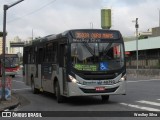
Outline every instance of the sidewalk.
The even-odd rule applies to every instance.
[[[16,107],[20,104],[19,99],[17,95],[13,93],[11,97],[11,100],[1,101],[0,99],[0,112],[5,110],[8,109],[12,109]]]

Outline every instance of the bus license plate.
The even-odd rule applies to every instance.
[[[96,87],[95,90],[98,91],[104,91],[106,89],[103,87]]]

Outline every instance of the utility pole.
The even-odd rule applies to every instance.
[[[136,34],[136,76],[138,79],[138,74],[139,64],[138,51],[138,30],[139,26],[138,22],[138,18],[136,18],[136,20],[131,21],[134,22],[135,22]]]
[[[3,8],[4,12],[3,21],[3,54],[1,55],[3,55],[2,70],[2,95],[1,100],[4,100],[2,101],[6,100],[5,97],[5,78],[6,80],[5,76],[6,78],[5,73],[5,53],[6,39],[6,20],[7,10],[17,4],[25,0],[20,0],[10,5],[4,5]]]
[[[158,9],[159,11],[159,28],[160,26],[160,9]]]
[[[138,55],[138,30],[139,26],[138,22],[138,18],[136,18],[136,22],[135,26],[136,30],[136,53],[137,65],[137,72],[138,70],[139,65],[138,62],[139,62]]]
[[[34,37],[33,34],[33,28],[32,30],[32,42],[34,38],[33,37]]]

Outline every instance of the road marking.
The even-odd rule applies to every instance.
[[[24,83],[23,84],[25,83],[22,81],[12,80],[14,82]]]
[[[122,105],[128,106],[134,108],[141,109],[141,110],[154,111],[160,111],[160,109],[153,108],[149,107],[145,107],[137,105],[130,104],[124,103],[119,103]]]
[[[160,100],[160,99],[156,99],[159,100]]]
[[[148,101],[142,100],[140,101],[135,101],[137,102],[147,104],[156,106],[160,106],[160,103]]]
[[[24,88],[22,89],[12,89],[13,91],[17,91],[30,89],[32,88]]]
[[[148,80],[139,80],[131,81],[127,81],[128,83],[139,82],[145,82],[156,81],[160,81],[160,79],[152,79]]]

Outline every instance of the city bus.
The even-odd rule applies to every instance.
[[[17,75],[19,71],[20,68],[19,63],[19,58],[17,54],[5,54],[5,75],[9,75],[10,76],[15,77],[15,75]],[[0,65],[0,76],[2,76],[2,60],[3,62],[2,58],[3,60],[3,55],[0,55],[1,64]]]
[[[126,74],[125,55],[125,51],[124,44],[122,36],[120,32],[116,30],[90,29],[76,29],[74,30],[69,30],[59,34],[48,35],[48,36],[34,40],[29,44],[25,45],[24,50],[23,56],[24,70],[24,80],[26,84],[31,86],[33,93],[36,93],[46,91],[55,94],[58,103],[63,102],[65,97],[80,96],[101,96],[102,101],[108,101],[110,95],[126,95]]]

